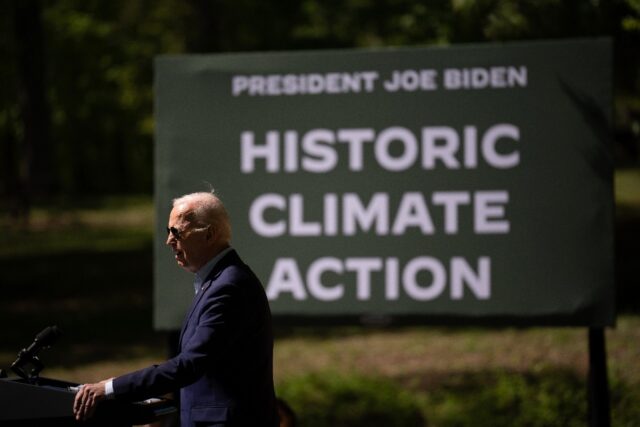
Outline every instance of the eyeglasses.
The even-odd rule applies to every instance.
[[[190,230],[182,230],[182,231],[174,227],[167,227],[166,229],[167,235],[171,234],[176,240],[180,240],[186,237],[185,233],[197,232],[198,231],[203,231],[209,228],[209,226],[204,227],[192,229]]]

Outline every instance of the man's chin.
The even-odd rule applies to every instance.
[[[179,259],[176,259],[177,263],[180,267],[186,271],[191,273],[195,273],[197,270],[190,264],[183,260]]]

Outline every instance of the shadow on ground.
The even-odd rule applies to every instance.
[[[7,368],[20,349],[29,345],[37,333],[48,325],[58,325],[64,334],[52,349],[40,353],[48,368],[58,365],[69,366],[103,360],[117,360],[148,354],[153,350],[164,349],[165,341],[163,335],[152,331],[152,250],[150,245],[142,249],[107,252],[73,252],[55,255],[8,257],[0,258],[0,269],[3,279],[0,303],[0,322],[2,326],[0,348],[0,367]]]

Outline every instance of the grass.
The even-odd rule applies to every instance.
[[[275,351],[275,382],[282,382],[305,374],[331,371],[337,374],[372,374],[395,380],[411,388],[433,388],[450,375],[486,371],[505,371],[518,373],[539,372],[552,368],[573,372],[576,376],[585,377],[588,369],[587,334],[585,328],[526,328],[522,329],[502,328],[481,329],[412,327],[399,330],[377,330],[354,328],[346,332],[341,327],[319,337],[315,332],[300,330],[294,336],[277,337]],[[62,343],[42,354],[46,361],[57,360],[59,352],[83,354],[89,362],[74,366],[63,358],[46,372],[51,376],[60,376],[75,381],[88,381],[122,373],[166,358],[164,337],[159,340],[128,342],[125,349],[109,358],[94,357],[86,350],[87,343]],[[640,342],[640,316],[622,316],[617,327],[606,331],[609,369],[611,377],[621,379],[630,384],[640,386],[640,347],[629,344]],[[6,352],[5,361],[14,357],[16,352]]]
[[[6,243],[0,246],[0,258],[30,257],[43,255],[47,256],[72,252],[100,252],[138,249],[148,246],[151,242],[154,228],[153,209],[150,197],[134,196],[136,197],[110,197],[87,201],[77,201],[72,204],[62,201],[33,206],[28,223],[13,220],[7,215],[0,215],[0,242]]]
[[[415,327],[392,330],[381,330],[352,327],[321,331],[301,329],[290,335],[277,337],[274,364],[277,390],[288,399],[300,391],[290,386],[321,378],[320,387],[328,381],[355,381],[359,378],[370,378],[373,384],[394,384],[411,398],[431,427],[480,425],[577,426],[584,425],[586,406],[586,381],[588,365],[587,334],[583,328],[437,328]],[[621,316],[617,328],[607,330],[609,376],[612,392],[613,426],[632,426],[629,413],[640,407],[640,348],[634,344],[640,339],[640,316]],[[122,358],[111,357],[106,360],[95,358],[93,362],[79,365],[62,364],[46,371],[47,376],[81,382],[99,380],[156,363],[164,359],[162,346],[139,346],[127,349]],[[305,404],[291,398],[300,417],[306,420],[315,416],[313,412],[307,413]],[[368,403],[374,391],[362,390],[365,401],[353,396],[355,407],[378,404]],[[566,421],[556,423],[558,412],[566,417]],[[345,393],[331,389],[325,393],[338,393],[337,398]]]
[[[588,367],[587,331],[583,328],[447,328],[415,327],[396,330],[378,330],[356,329],[349,333],[341,334],[339,330],[328,336],[322,337],[301,332],[292,337],[283,337],[278,340],[276,348],[276,379],[283,380],[305,373],[332,370],[339,373],[374,373],[403,382],[408,386],[425,387],[433,386],[441,379],[454,372],[460,373],[487,370],[503,370],[512,372],[541,371],[552,367],[573,371],[577,375],[585,377]],[[640,340],[640,316],[625,316],[620,318],[617,328],[607,330],[609,366],[613,376],[622,377],[634,384],[640,385],[640,348],[628,344]]]
[[[624,206],[629,207],[633,206],[637,209],[640,209],[640,168],[631,168],[629,169],[623,169],[616,171],[614,182],[616,198],[616,204],[619,206]]]

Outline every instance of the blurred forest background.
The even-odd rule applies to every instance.
[[[614,41],[612,150],[616,167],[616,275],[620,319],[616,328],[607,331],[614,426],[640,426],[640,181],[640,0],[277,0],[0,0],[0,350],[0,368],[8,367],[18,352],[45,326],[58,323],[66,333],[64,340],[46,355],[47,375],[80,382],[98,380],[163,359],[166,355],[166,336],[152,331],[152,239],[159,226],[153,225],[153,58],[165,54],[435,45],[608,36]],[[276,377],[279,395],[285,396],[299,414],[300,425],[563,426],[586,425],[585,379],[588,362],[586,331],[576,328],[438,328],[366,329],[354,328],[280,328],[276,346]]]
[[[638,140],[640,133],[640,3],[636,0],[449,0],[419,2],[411,0],[287,0],[271,1],[249,0],[28,0],[0,2],[0,73],[2,84],[0,95],[0,134],[3,150],[0,179],[0,194],[17,215],[41,198],[152,192],[153,172],[153,58],[160,54],[427,45],[580,37],[612,36],[615,44],[614,58],[615,130],[619,166],[638,162]]]

